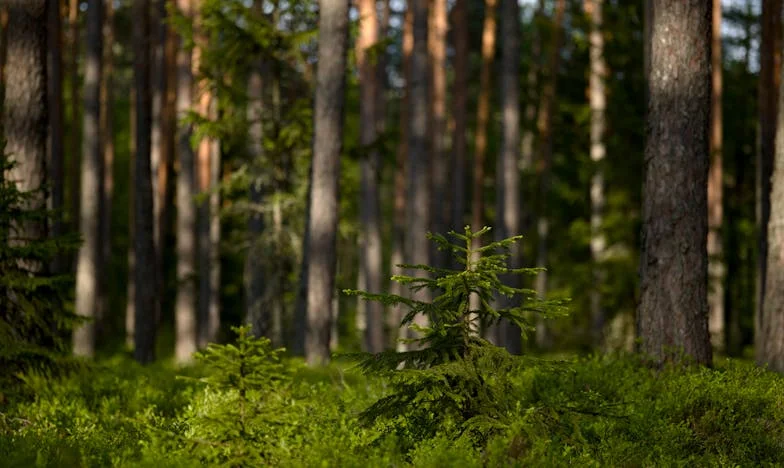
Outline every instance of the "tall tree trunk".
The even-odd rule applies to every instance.
[[[112,112],[113,94],[112,86],[113,62],[112,58],[114,42],[114,11],[113,2],[109,1],[104,4],[103,41],[103,55],[100,92],[101,99],[100,124],[101,148],[103,163],[103,178],[101,212],[99,221],[100,239],[100,260],[101,270],[107,272],[111,271],[112,249],[111,222],[111,215],[113,203],[114,181],[113,173],[114,155],[113,118]],[[110,308],[109,275],[105,274],[99,278],[100,284],[98,302],[98,314],[103,319],[107,318]],[[97,336],[102,335],[100,328]]]
[[[540,62],[542,53],[541,46],[542,41],[541,36],[538,30],[538,24],[541,20],[544,14],[544,0],[539,0],[533,18],[534,25],[532,29],[530,63],[526,78],[526,102],[524,114],[524,119],[525,126],[521,141],[521,158],[520,162],[521,168],[525,171],[530,170],[533,166],[535,146],[535,135],[537,116],[537,100],[539,83],[540,67]]]
[[[537,122],[537,129],[539,136],[537,171],[539,182],[540,199],[537,226],[538,241],[537,248],[537,267],[546,268],[548,264],[549,220],[549,203],[551,179],[551,171],[553,151],[553,120],[556,106],[557,82],[560,66],[561,48],[565,7],[565,0],[557,0],[555,14],[553,22],[554,34],[549,60],[549,68],[542,91]],[[536,329],[536,342],[540,347],[547,348],[552,344],[546,325],[541,320]],[[548,287],[548,275],[546,270],[539,273],[536,278],[536,293],[542,298],[546,295]]]
[[[62,29],[60,2],[47,6],[48,37],[47,54],[47,74],[49,121],[48,163],[50,190],[48,207],[55,212],[52,222],[50,233],[54,238],[58,238],[64,234],[63,221],[64,199],[64,127],[63,92]],[[54,273],[65,273],[64,257],[58,255],[53,262],[51,268]],[[1,47],[6,47],[4,39]],[[7,25],[2,25],[4,31]]]
[[[364,279],[364,289],[376,294],[381,292],[382,249],[380,209],[378,181],[381,161],[379,152],[376,145],[378,136],[378,117],[376,107],[378,103],[378,69],[371,53],[373,47],[377,45],[379,36],[375,0],[359,0],[360,27],[356,52],[360,83],[360,142],[363,148],[363,155],[360,162],[361,171],[360,200],[361,246],[359,273]],[[364,344],[365,351],[376,353],[384,350],[384,336],[383,307],[379,302],[359,300],[366,314]]]
[[[43,0],[8,0],[7,63],[5,78],[6,90],[3,109],[3,118],[6,143],[5,153],[12,156],[16,165],[8,172],[7,177],[15,182],[19,190],[25,192],[35,191],[23,207],[29,210],[40,210],[46,207],[46,196],[43,190],[47,177],[46,159],[47,153],[47,126],[48,120],[46,42],[47,3]],[[48,235],[45,223],[28,221],[19,226],[15,237],[22,243],[44,239]],[[33,272],[41,269],[43,265],[33,263],[24,266]]]
[[[127,296],[125,321],[126,343],[127,348],[133,349],[135,342],[136,278],[135,267],[136,258],[135,251],[135,194],[136,180],[135,159],[130,160],[129,175],[129,180],[131,189],[129,195],[129,234],[128,257]],[[136,155],[136,124],[137,104],[136,91],[132,87],[130,95],[129,130],[129,154]]]
[[[84,93],[84,113],[80,216],[79,230],[83,240],[78,256],[76,283],[76,314],[93,320],[78,327],[74,332],[74,354],[91,357],[94,353],[96,321],[100,319],[96,314],[99,304],[102,270],[100,259],[102,250],[99,220],[101,214],[103,187],[103,155],[101,151],[100,118],[100,93],[102,50],[103,39],[102,34],[103,0],[90,0],[87,6],[87,48]]]
[[[763,0],[761,18],[762,37],[760,47],[759,98],[759,149],[757,155],[757,184],[756,188],[757,204],[756,210],[758,245],[756,293],[757,302],[755,322],[755,330],[760,332],[764,317],[764,306],[768,253],[768,221],[770,217],[770,196],[775,148],[777,110],[780,76],[782,29],[782,0]]]
[[[593,165],[590,194],[591,198],[591,238],[590,245],[593,265],[592,266],[593,288],[591,292],[591,301],[592,335],[595,346],[601,344],[606,315],[602,302],[602,291],[606,278],[603,262],[605,256],[606,242],[603,227],[605,204],[605,179],[604,162],[606,155],[605,137],[606,121],[606,98],[605,81],[607,74],[607,67],[604,57],[603,14],[603,0],[586,0],[585,5],[586,12],[591,22],[590,41],[590,62],[589,97],[591,113],[590,146],[590,154]]]
[[[80,169],[81,151],[80,111],[81,105],[79,93],[79,59],[80,47],[79,16],[79,0],[70,0],[68,12],[68,43],[70,51],[69,63],[70,99],[70,110],[71,108],[69,135],[69,158],[68,171],[70,179],[70,225],[73,232],[78,232],[80,215],[80,181],[81,173]]]
[[[707,180],[709,161],[711,26],[711,4],[702,0],[654,0],[651,53],[650,98],[648,109],[643,200],[642,250],[640,260],[641,294],[638,316],[642,351],[657,364],[671,359],[680,360],[683,352],[696,363],[710,365],[712,357],[708,327],[707,280]]]
[[[428,0],[413,0],[410,7],[412,9],[413,39],[410,80],[407,84],[409,96],[410,112],[408,135],[408,153],[407,170],[408,174],[407,199],[407,221],[406,240],[408,244],[405,252],[408,264],[429,264],[429,242],[426,236],[430,220],[429,161],[426,142],[428,122],[427,49]],[[412,294],[415,300],[425,301],[429,300],[429,293],[423,289]],[[419,315],[414,319],[417,325],[426,326],[428,322],[426,317]]]
[[[709,329],[713,346],[720,351],[725,350],[725,316],[724,301],[725,291],[724,284],[725,266],[723,256],[722,226],[723,222],[723,158],[722,81],[723,66],[722,61],[722,42],[721,38],[722,10],[721,0],[713,0],[712,17],[712,64],[711,123],[710,146],[710,165],[708,181],[708,221],[709,227],[707,245],[709,281],[708,296],[709,312]]]
[[[308,225],[304,245],[304,257],[307,262],[305,283],[306,287],[306,325],[304,347],[306,361],[310,366],[328,362],[330,357],[331,308],[335,282],[337,229],[338,223],[338,195],[340,158],[343,129],[346,55],[348,35],[348,0],[320,0],[317,79],[315,99],[313,154],[307,221]]]
[[[501,0],[501,30],[502,52],[501,75],[502,111],[502,150],[498,158],[496,178],[497,191],[496,204],[497,219],[495,236],[497,240],[521,234],[520,175],[519,164],[520,150],[520,105],[519,82],[520,18],[518,0]],[[521,349],[521,332],[519,328],[504,320],[495,327],[493,338],[497,345],[505,346],[511,353],[519,353]],[[514,244],[511,249],[511,264],[516,268],[521,266],[521,252],[519,244]],[[508,307],[516,305],[513,298],[499,297],[501,307]],[[517,275],[508,275],[506,282],[516,287],[522,286]]]
[[[410,7],[405,12],[403,29],[402,46],[402,74],[406,83],[400,105],[400,113],[399,142],[396,154],[396,166],[394,178],[393,221],[392,243],[390,257],[390,267],[392,275],[400,275],[405,273],[403,269],[398,266],[404,263],[405,259],[406,227],[406,205],[407,201],[406,190],[409,131],[409,118],[411,71],[411,56],[413,49],[413,11]],[[406,343],[400,340],[406,337],[407,330],[399,326],[404,315],[404,309],[399,305],[394,305],[388,311],[388,327],[390,331],[391,345],[400,351],[406,350]],[[401,284],[391,280],[389,289],[392,294],[402,295],[406,292]]]
[[[221,254],[220,250],[221,236],[220,209],[221,201],[219,187],[221,180],[221,156],[220,143],[218,139],[211,139],[210,160],[211,164],[210,173],[211,178],[210,182],[211,192],[209,197],[210,215],[210,231],[209,235],[210,249],[210,256],[209,263],[211,267],[209,272],[210,278],[210,290],[208,306],[207,338],[209,342],[217,342],[221,323],[220,319],[221,309],[220,299],[221,285]],[[213,100],[211,111],[212,120],[217,120],[217,101]]]
[[[430,25],[428,33],[429,60],[431,83],[429,134],[430,135],[431,173],[432,193],[430,198],[431,208],[431,229],[433,233],[445,234],[450,223],[449,200],[449,167],[447,161],[447,142],[446,138],[447,124],[446,106],[447,94],[447,41],[448,21],[447,0],[432,0],[430,4],[431,8],[429,17]],[[432,265],[438,267],[446,267],[450,259],[447,251],[436,249],[435,244],[431,244]]]
[[[454,158],[452,184],[453,182],[452,213],[452,229],[461,232],[465,224],[466,200],[467,113],[469,58],[467,0],[456,0],[454,8],[454,24],[453,29],[455,53],[454,64],[454,73],[455,73],[453,94],[454,118],[454,129],[452,147]]]
[[[137,99],[136,125],[135,194],[135,272],[136,278],[135,323],[136,327],[134,356],[137,361],[143,364],[153,362],[155,355],[157,301],[154,234],[154,224],[152,178],[150,153],[151,143],[152,107],[150,89],[150,0],[134,0],[134,11],[133,35],[134,43],[134,83]]]
[[[178,142],[179,172],[177,178],[176,198],[177,210],[176,242],[177,264],[177,294],[175,308],[175,322],[176,334],[175,355],[177,362],[189,362],[197,348],[197,301],[195,287],[196,249],[196,219],[194,167],[194,157],[190,142],[192,130],[189,124],[178,124]],[[191,52],[185,48],[184,40],[180,38],[177,54],[177,92],[176,109],[178,118],[182,118],[192,107],[192,87],[193,81]],[[187,18],[193,18],[192,0],[177,0],[177,9]]]
[[[2,4],[0,7],[0,100],[4,100],[6,85],[6,76],[5,72],[8,52],[8,21],[9,9],[7,4]],[[0,130],[2,130],[2,116],[0,116]]]

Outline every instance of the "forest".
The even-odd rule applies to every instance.
[[[0,465],[9,467],[194,466],[254,467],[747,466],[784,466],[784,0],[0,0]]]

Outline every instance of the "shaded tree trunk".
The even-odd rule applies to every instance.
[[[756,215],[758,240],[756,293],[757,303],[755,321],[755,330],[760,331],[764,318],[764,307],[768,253],[768,223],[770,216],[770,196],[775,148],[777,111],[780,75],[782,29],[782,0],[763,0],[761,18],[760,68],[759,77],[759,146],[757,155],[756,194],[757,198]]]
[[[405,252],[408,264],[430,264],[430,246],[426,234],[430,224],[430,192],[429,169],[430,163],[427,152],[428,119],[427,52],[428,0],[413,0],[410,7],[412,9],[413,39],[410,80],[407,84],[409,96],[408,147],[407,223],[406,238],[407,246]],[[428,301],[429,292],[423,289],[412,294],[415,300]],[[426,326],[428,322],[426,317],[419,315],[415,318],[415,323],[421,326]]]
[[[129,195],[129,231],[128,264],[127,294],[125,324],[126,338],[126,347],[133,349],[135,342],[136,278],[135,267],[136,258],[135,251],[135,194],[136,180],[135,159],[130,160],[129,175],[129,180],[131,189]],[[135,89],[132,88],[130,97],[129,136],[129,154],[136,155],[136,124],[137,102]]]
[[[159,305],[156,291],[157,287],[155,259],[153,190],[150,152],[151,144],[152,108],[150,89],[150,0],[134,0],[134,11],[133,35],[134,43],[134,84],[137,96],[136,129],[135,190],[135,272],[136,278],[135,323],[136,327],[134,356],[137,361],[143,364],[152,362],[155,358],[155,349],[157,322],[156,317]]]
[[[722,234],[723,216],[723,158],[722,147],[723,143],[722,114],[722,75],[723,71],[721,30],[722,20],[722,9],[721,0],[713,0],[712,17],[712,64],[711,123],[710,146],[710,165],[708,181],[708,221],[709,227],[707,244],[709,283],[708,294],[709,314],[709,329],[713,346],[720,351],[725,350],[725,311],[724,307],[725,291],[724,285],[725,271]]]
[[[467,113],[469,58],[467,0],[456,0],[454,8],[454,25],[453,29],[455,53],[454,64],[454,74],[455,72],[453,95],[454,129],[452,147],[454,157],[452,181],[453,185],[452,208],[452,229],[461,232],[465,224],[466,200]]]
[[[683,352],[696,363],[710,365],[712,357],[708,327],[707,280],[707,180],[709,161],[711,26],[711,4],[700,0],[655,0],[653,5],[650,84],[643,196],[642,248],[640,261],[641,293],[638,317],[642,351],[657,364],[670,359],[681,360]]]
[[[338,192],[344,111],[345,74],[348,31],[348,18],[349,2],[345,0],[321,0],[319,13],[318,62],[315,97],[313,155],[307,219],[308,226],[304,242],[304,258],[307,263],[305,283],[306,291],[306,324],[304,344],[305,358],[309,365],[328,363],[330,356],[331,309],[335,283],[337,226],[338,222]]]
[[[69,158],[68,171],[70,179],[70,224],[73,232],[78,232],[79,228],[80,204],[80,180],[81,176],[80,167],[81,154],[82,150],[81,145],[80,112],[81,104],[80,100],[79,73],[80,34],[79,25],[79,0],[70,0],[68,12],[68,43],[70,51],[69,63],[70,99],[70,106],[71,110],[69,134]]]
[[[103,0],[90,0],[87,6],[87,39],[84,96],[84,111],[80,215],[79,230],[84,242],[78,252],[76,283],[76,314],[93,320],[78,327],[74,332],[74,354],[91,357],[94,353],[96,322],[101,319],[96,313],[99,307],[101,280],[103,274],[101,260],[102,249],[101,245],[100,218],[102,205],[103,183],[103,159],[100,130],[100,93],[102,50],[103,39],[102,34]]]
[[[538,241],[537,246],[537,267],[546,268],[548,264],[549,220],[549,203],[551,179],[551,171],[553,151],[553,121],[556,103],[558,73],[560,68],[561,47],[565,9],[565,0],[558,0],[553,21],[554,35],[549,60],[549,69],[543,86],[537,121],[537,129],[539,136],[537,171],[539,182],[539,210],[537,224]],[[537,324],[536,337],[537,345],[543,348],[551,347],[551,338],[545,323],[541,321]],[[537,274],[535,287],[538,295],[543,298],[546,294],[548,287],[548,275],[546,270]]]
[[[5,71],[5,94],[3,110],[3,118],[6,143],[5,154],[10,155],[16,164],[6,175],[23,192],[33,192],[23,208],[29,210],[40,210],[46,208],[46,195],[43,189],[47,178],[47,128],[48,120],[47,97],[47,69],[46,42],[47,3],[43,0],[8,0],[6,4],[8,11],[7,42],[7,65]],[[14,242],[22,244],[44,239],[47,234],[47,226],[42,222],[27,221],[15,228]],[[45,266],[29,262],[23,266],[32,272],[38,272]]]
[[[430,72],[430,117],[429,121],[432,189],[431,200],[431,231],[435,233],[446,234],[447,226],[451,224],[449,206],[449,166],[447,162],[447,142],[446,138],[447,124],[446,106],[447,92],[447,39],[448,23],[447,0],[432,0],[430,6],[428,40]],[[447,252],[436,248],[435,244],[431,244],[432,265],[438,267],[446,267],[450,259]]]
[[[517,0],[501,0],[501,30],[502,52],[501,74],[502,114],[502,144],[501,153],[498,158],[496,178],[496,210],[497,216],[495,236],[497,240],[521,234],[520,171],[518,166],[520,155],[520,108],[519,77],[520,29],[519,8]],[[518,354],[521,350],[521,332],[519,328],[505,320],[499,323],[490,337],[498,345],[507,347],[510,352]],[[521,266],[521,250],[519,244],[514,244],[510,252],[510,264],[516,268]],[[499,296],[500,307],[509,307],[517,305],[515,299]],[[522,286],[518,275],[508,275],[505,283],[516,287]]]
[[[360,142],[363,148],[363,153],[360,163],[361,178],[360,187],[360,256],[359,274],[364,280],[364,289],[373,293],[381,293],[382,257],[382,247],[379,191],[378,182],[381,160],[377,147],[378,129],[378,117],[376,107],[378,103],[378,69],[371,53],[379,38],[375,0],[359,0],[360,29],[356,47],[357,65],[359,69],[360,89]],[[383,305],[377,302],[360,300],[359,311],[365,312],[365,331],[363,345],[365,351],[376,353],[384,350],[384,338]]]
[[[48,34],[47,39],[47,74],[49,121],[48,162],[50,190],[48,208],[55,212],[52,222],[50,233],[53,238],[60,238],[64,233],[63,221],[64,199],[64,116],[63,102],[62,21],[59,1],[47,7]],[[52,271],[58,274],[65,273],[65,259],[58,255],[51,266]],[[2,39],[1,47],[5,48],[6,40]],[[4,67],[0,66],[0,74]],[[1,27],[6,29],[7,24]]]
[[[607,96],[605,85],[607,74],[607,66],[604,57],[603,16],[603,0],[586,0],[585,8],[591,22],[591,29],[589,38],[590,50],[589,102],[591,111],[590,146],[590,155],[593,166],[590,194],[591,198],[591,238],[590,245],[593,264],[592,268],[593,288],[590,299],[592,324],[591,328],[594,344],[601,345],[606,316],[602,301],[602,291],[606,278],[603,263],[605,255],[606,243],[603,226],[605,206],[605,173],[604,168],[606,153],[605,139]]]
[[[179,160],[179,172],[177,176],[176,198],[177,210],[176,232],[177,274],[177,294],[175,306],[175,322],[176,334],[175,357],[178,362],[189,362],[197,348],[197,300],[195,288],[196,250],[196,208],[194,199],[195,193],[194,157],[190,142],[192,131],[190,124],[178,124],[178,134],[177,152]],[[177,53],[177,90],[176,111],[178,119],[182,117],[191,109],[193,76],[191,52],[185,48],[184,40],[180,38]],[[177,9],[187,18],[193,18],[193,6],[191,0],[177,0]]]
[[[402,48],[402,72],[406,85],[403,91],[400,108],[400,129],[399,142],[396,154],[396,166],[394,178],[393,221],[392,243],[390,255],[390,267],[392,275],[400,275],[406,272],[398,266],[404,263],[405,259],[406,227],[406,207],[407,199],[406,192],[409,133],[409,119],[411,68],[411,56],[413,49],[413,11],[410,7],[405,12],[403,29]],[[390,339],[390,345],[400,351],[405,351],[407,346],[401,339],[406,338],[407,330],[399,326],[404,315],[404,310],[402,306],[396,305],[389,308],[387,317]],[[406,293],[405,288],[399,283],[395,281],[390,281],[389,291],[393,294],[402,295]]]
[[[526,103],[524,113],[524,122],[525,126],[521,140],[521,155],[520,166],[525,171],[530,170],[533,166],[535,147],[535,135],[537,116],[537,100],[539,83],[540,63],[542,53],[541,48],[541,34],[539,33],[537,24],[542,21],[544,10],[544,0],[539,0],[533,17],[534,25],[531,40],[531,51],[530,64],[526,78]]]

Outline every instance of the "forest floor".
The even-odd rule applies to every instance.
[[[216,370],[203,362],[185,368],[163,363],[142,368],[124,355],[89,363],[58,377],[40,374],[24,376],[14,390],[6,389],[0,395],[0,465],[10,467],[153,466],[157,468],[181,466],[264,466],[321,467],[416,466],[426,467],[535,466],[781,466],[784,462],[784,378],[743,361],[721,359],[713,369],[680,367],[650,370],[632,356],[606,355],[562,361],[528,361],[506,393],[510,410],[491,429],[478,435],[444,420],[435,433],[425,433],[416,425],[401,419],[364,425],[358,417],[363,410],[390,391],[386,380],[364,376],[343,362],[312,370],[297,360],[283,358],[277,367],[264,367],[265,377],[240,368]],[[244,383],[236,375],[255,376]]]

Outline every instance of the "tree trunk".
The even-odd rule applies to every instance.
[[[396,167],[394,179],[393,216],[393,222],[392,243],[390,257],[390,267],[392,275],[400,275],[405,273],[403,269],[398,266],[404,263],[406,257],[404,253],[406,240],[406,181],[409,136],[409,118],[411,71],[411,56],[413,49],[413,11],[410,7],[405,12],[403,29],[402,46],[402,74],[406,83],[400,105],[400,129],[399,142],[396,154]],[[407,337],[407,329],[401,328],[400,324],[405,312],[402,306],[397,305],[389,307],[388,314],[388,326],[390,338],[390,345],[400,351],[406,351],[406,343],[400,340]],[[389,291],[393,294],[402,295],[406,293],[405,288],[399,283],[395,281],[390,281]]]
[[[710,365],[712,357],[708,327],[707,282],[707,180],[709,161],[711,26],[711,4],[701,0],[655,0],[653,9],[651,54],[650,99],[648,108],[643,199],[642,249],[640,258],[641,294],[638,316],[642,351],[656,363],[688,357],[698,364]]]
[[[768,248],[768,221],[770,217],[770,196],[775,148],[776,126],[780,73],[782,30],[782,0],[762,0],[761,27],[759,90],[759,149],[757,155],[757,181],[756,192],[757,204],[756,211],[758,242],[756,294],[757,300],[755,330],[762,331],[761,327],[764,321],[764,300],[766,296]]]
[[[211,267],[209,272],[210,278],[210,290],[208,306],[207,338],[209,342],[217,342],[221,323],[220,319],[221,307],[220,301],[221,283],[221,253],[220,248],[221,238],[220,205],[221,201],[219,187],[221,180],[221,153],[219,140],[212,138],[210,152],[210,160],[211,164],[210,173],[211,177],[210,184],[212,191],[209,196],[210,216],[210,231],[209,235],[210,249],[210,256],[209,263]],[[214,99],[211,111],[213,121],[217,118],[217,103]]]
[[[521,158],[520,162],[521,168],[525,171],[529,171],[533,166],[535,146],[535,133],[537,117],[537,101],[539,82],[540,67],[539,63],[542,55],[541,46],[541,34],[539,33],[537,24],[543,16],[544,12],[544,0],[539,0],[533,18],[534,25],[532,29],[530,65],[526,77],[526,102],[524,114],[525,124],[525,128],[521,140]]]
[[[429,128],[430,134],[431,173],[432,193],[430,198],[431,206],[431,229],[433,233],[445,234],[450,223],[448,180],[449,168],[447,163],[446,116],[447,82],[447,41],[448,21],[447,0],[432,0],[429,19],[430,23],[428,34],[429,59],[431,80],[430,87],[431,92]],[[450,259],[448,252],[436,248],[435,244],[431,244],[432,265],[438,267],[446,267]]]
[[[378,118],[376,106],[378,102],[378,71],[371,53],[373,47],[377,45],[379,36],[375,0],[359,0],[360,27],[356,53],[360,84],[360,142],[363,148],[363,155],[360,162],[361,177],[360,192],[360,209],[361,243],[359,274],[364,280],[364,288],[371,293],[381,293],[382,247],[380,209],[378,181],[381,161],[376,142],[378,135]],[[381,352],[384,348],[384,336],[383,307],[380,302],[359,300],[362,304],[360,309],[366,312],[365,321],[364,350],[373,353]]]
[[[96,315],[99,305],[101,278],[104,274],[100,260],[102,251],[99,220],[102,206],[103,182],[103,155],[101,149],[100,120],[100,93],[102,50],[103,39],[102,34],[103,0],[90,0],[87,6],[87,39],[84,93],[84,113],[80,215],[79,230],[83,240],[78,256],[76,283],[76,313],[91,320],[74,330],[74,354],[91,357],[94,353],[96,322],[101,319]]]
[[[64,234],[63,223],[64,195],[64,122],[63,97],[62,28],[60,1],[47,7],[48,36],[47,55],[47,75],[49,120],[48,163],[50,190],[48,208],[54,211],[50,233],[53,238],[59,238]],[[51,266],[53,272],[59,274],[65,273],[65,259],[58,255]],[[6,47],[4,39],[1,47]]]
[[[335,282],[337,228],[338,224],[338,193],[344,112],[345,73],[348,32],[348,18],[349,2],[345,0],[320,0],[317,80],[315,96],[313,156],[307,221],[308,225],[304,247],[304,255],[308,263],[306,282],[306,330],[304,348],[306,360],[309,365],[316,365],[328,362],[330,357],[331,308]]]
[[[7,4],[2,4],[0,7],[0,100],[4,100],[6,85],[6,76],[5,72],[7,60],[8,50],[8,11],[9,9]],[[0,132],[2,129],[2,116],[0,116]]]
[[[131,189],[129,195],[129,234],[128,257],[127,295],[126,308],[125,325],[126,337],[126,347],[133,349],[135,341],[136,280],[135,265],[136,260],[135,249],[135,194],[136,180],[135,159],[130,160],[129,175],[129,180]],[[129,154],[136,155],[136,120],[137,106],[136,91],[132,88],[130,93],[129,138]]]
[[[555,110],[558,74],[560,67],[561,47],[565,9],[565,0],[558,0],[556,4],[555,16],[553,21],[554,35],[549,61],[549,70],[542,90],[537,123],[537,129],[540,139],[538,149],[539,160],[537,170],[539,182],[540,199],[537,226],[538,241],[537,250],[537,267],[546,269],[548,262],[549,218],[549,203],[553,146],[553,119]],[[536,331],[536,344],[543,348],[551,347],[551,339],[547,328],[544,322],[540,321]],[[538,295],[543,298],[546,294],[548,287],[548,275],[546,270],[537,274],[535,287]]]
[[[197,348],[197,303],[195,287],[196,249],[196,219],[194,167],[194,157],[190,142],[192,131],[190,124],[178,124],[178,142],[179,172],[177,178],[176,198],[177,210],[176,242],[177,264],[177,295],[175,307],[175,324],[176,332],[175,359],[182,363],[190,361]],[[185,48],[184,39],[180,38],[177,53],[177,89],[176,112],[179,119],[192,108],[192,85],[193,81],[191,52]],[[187,18],[193,18],[192,2],[188,0],[177,0],[177,9]]]
[[[519,7],[517,0],[501,0],[501,26],[502,54],[501,75],[502,111],[502,146],[497,165],[496,182],[497,186],[496,209],[497,216],[495,238],[499,240],[507,237],[521,234],[520,173],[518,164],[520,155],[520,110],[519,77],[520,30]],[[506,347],[511,353],[519,353],[521,349],[521,330],[504,319],[495,327],[493,339],[497,345]],[[514,244],[511,249],[510,264],[516,268],[521,266],[521,252],[519,244]],[[516,305],[516,299],[499,296],[500,307],[510,307]],[[518,275],[508,275],[505,283],[518,287],[522,286]]]
[[[114,4],[110,1],[104,4],[105,11],[103,26],[103,56],[101,78],[100,100],[101,104],[100,117],[101,150],[103,161],[103,175],[102,200],[100,218],[100,246],[101,250],[100,259],[101,270],[107,272],[111,271],[112,249],[111,222],[111,215],[113,203],[114,183],[113,171],[114,163],[113,106],[113,84],[112,80],[113,68],[112,54],[114,42]],[[99,278],[100,286],[100,293],[98,298],[99,314],[102,320],[107,319],[110,312],[110,293],[109,289],[110,279],[109,275],[105,274]],[[98,329],[98,336],[102,336],[102,330]]]
[[[454,68],[455,73],[453,94],[454,116],[454,128],[452,150],[454,155],[452,211],[452,229],[461,233],[465,224],[466,200],[467,120],[468,80],[469,66],[469,57],[467,0],[456,0],[454,8],[454,45],[455,49]]]
[[[585,4],[586,12],[591,22],[591,29],[589,38],[590,48],[590,64],[589,97],[591,113],[590,146],[590,155],[593,166],[590,194],[591,198],[591,238],[590,245],[593,265],[592,266],[593,287],[590,298],[592,325],[591,329],[594,345],[601,346],[606,316],[602,301],[602,291],[606,278],[603,263],[605,255],[606,243],[603,226],[605,206],[605,173],[604,168],[606,153],[605,139],[606,119],[606,105],[607,97],[605,87],[605,80],[607,76],[607,67],[604,57],[603,14],[603,0],[586,0]]]
[[[70,225],[73,232],[79,232],[80,214],[80,182],[81,174],[80,170],[81,150],[80,111],[81,105],[79,93],[79,64],[78,59],[80,51],[79,12],[79,0],[70,0],[68,12],[68,40],[70,51],[70,106],[71,110],[69,134],[69,160],[68,169],[70,180]]]
[[[723,138],[722,101],[722,75],[723,71],[721,31],[722,19],[722,9],[721,0],[713,0],[712,17],[712,64],[711,123],[710,146],[710,165],[708,181],[708,221],[709,227],[707,245],[709,281],[708,295],[709,313],[709,329],[713,346],[720,351],[725,350],[725,312],[724,305],[725,293],[724,284],[725,266],[723,256],[722,226],[723,222],[723,165],[722,142]]]
[[[154,361],[157,323],[156,318],[159,305],[156,292],[157,286],[155,261],[153,196],[151,162],[151,134],[152,116],[150,62],[150,0],[135,0],[133,29],[134,47],[134,85],[137,92],[135,182],[135,266],[136,282],[135,321],[136,327],[134,356],[139,363],[146,364]]]
[[[429,242],[426,236],[430,223],[429,159],[427,152],[428,103],[427,82],[428,69],[427,62],[427,44],[428,4],[427,0],[413,0],[411,4],[413,31],[413,43],[411,63],[410,83],[407,83],[409,96],[410,114],[408,125],[408,159],[407,164],[408,178],[407,221],[406,240],[408,244],[405,252],[408,264],[429,264]],[[424,301],[429,300],[429,292],[423,289],[412,294],[415,300]],[[427,326],[428,318],[418,314],[414,322],[420,326]],[[409,274],[417,274],[412,270]]]
[[[40,210],[46,208],[46,196],[43,190],[47,177],[46,159],[47,155],[47,125],[48,121],[46,43],[47,2],[43,0],[8,0],[6,4],[8,12],[7,48],[8,52],[5,79],[6,89],[3,110],[3,118],[6,143],[5,154],[12,155],[15,165],[6,176],[15,182],[21,192],[35,191],[26,201],[24,208],[28,210]],[[29,221],[19,226],[15,237],[17,242],[24,243],[44,239],[47,234],[46,223]],[[33,272],[41,270],[43,265],[32,263],[23,266]]]

